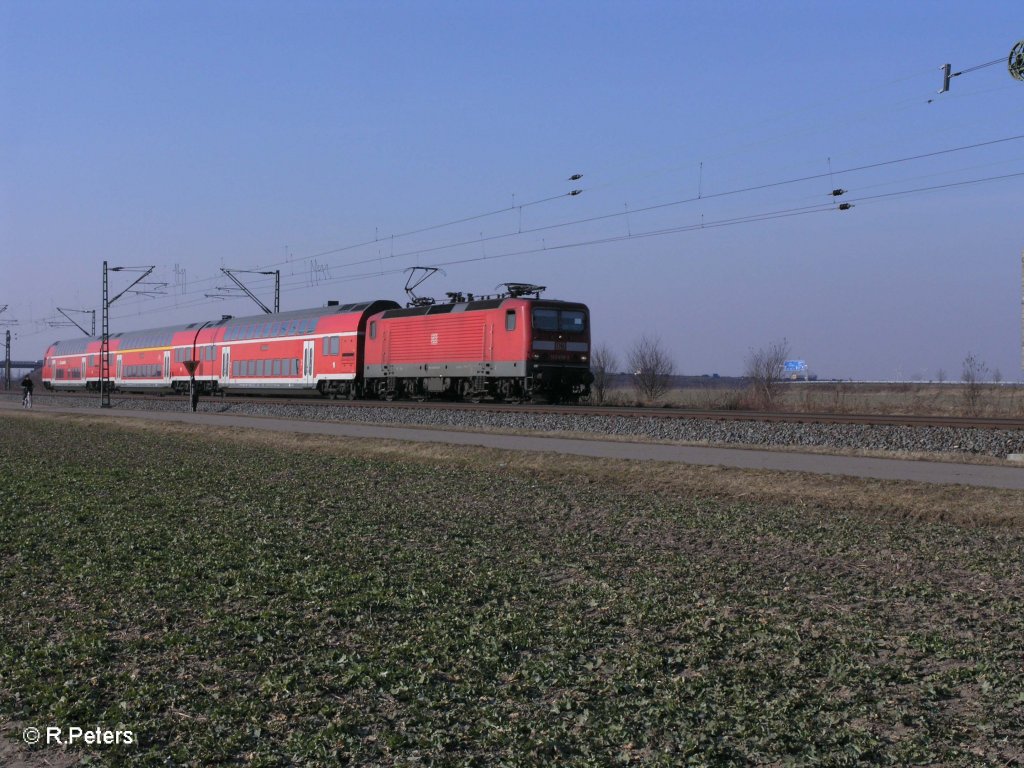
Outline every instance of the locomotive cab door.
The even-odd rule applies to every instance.
[[[304,341],[303,364],[303,383],[307,385],[312,386],[314,382],[314,348],[315,342],[311,340]]]

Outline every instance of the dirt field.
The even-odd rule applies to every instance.
[[[702,468],[564,459],[435,446],[347,445],[300,437],[21,415],[0,421],[0,463],[8,468],[0,528],[0,704],[13,736],[28,726],[131,728],[140,744],[66,753],[10,743],[1,754],[32,767],[82,754],[101,765],[610,765],[1015,765],[1023,759],[1024,503],[1019,493]]]

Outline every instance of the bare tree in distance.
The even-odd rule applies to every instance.
[[[659,338],[645,335],[631,349],[627,362],[629,368],[633,373],[633,385],[639,395],[651,401],[657,401],[668,391],[671,377],[676,369],[674,364]]]
[[[941,384],[947,380],[947,375],[945,369],[939,368],[936,374],[936,381]]]
[[[591,390],[594,401],[598,404],[604,403],[611,380],[619,366],[618,358],[607,344],[602,344],[593,350],[591,360],[591,369],[594,379],[591,385]]]
[[[965,386],[963,391],[964,401],[969,415],[976,416],[980,414],[983,384],[989,373],[987,365],[976,357],[973,353],[969,353],[963,362],[961,379]]]
[[[782,386],[782,368],[790,353],[788,341],[784,339],[758,349],[751,349],[746,359],[745,376],[748,380],[755,406],[764,410],[772,410]]]

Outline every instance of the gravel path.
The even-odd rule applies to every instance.
[[[309,403],[273,404],[258,401],[224,403],[215,398],[203,398],[198,411],[281,418],[458,429],[557,432],[678,442],[775,447],[811,447],[832,450],[862,450],[902,452],[973,454],[1004,458],[1011,453],[1024,453],[1024,431],[877,425],[808,424],[749,421],[723,421],[650,417],[532,414],[528,413],[453,409],[325,406],[321,408]],[[114,409],[186,411],[186,399],[169,397],[163,400],[133,400],[115,397],[111,401]],[[41,393],[35,398],[38,405],[58,404],[64,407],[96,407],[98,397],[58,398]]]

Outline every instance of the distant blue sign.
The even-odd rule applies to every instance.
[[[805,361],[801,360],[790,360],[784,362],[783,367],[785,372],[801,372],[806,371],[808,367]]]

